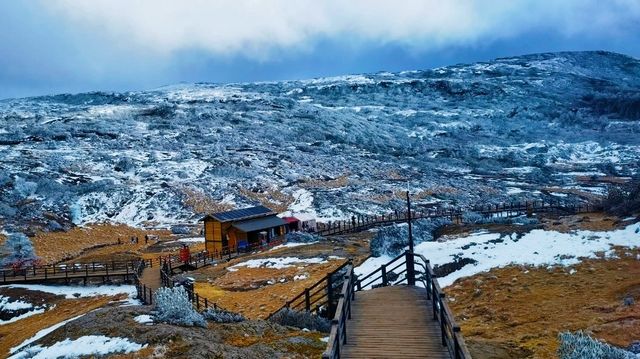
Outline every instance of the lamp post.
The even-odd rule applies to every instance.
[[[406,254],[407,280],[408,285],[415,285],[415,279],[414,256],[414,246],[412,233],[411,210],[409,191],[406,192],[407,202],[407,215],[409,243],[409,250]]]

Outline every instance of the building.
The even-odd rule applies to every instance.
[[[211,253],[216,253],[228,250],[235,251],[269,243],[269,242],[282,239],[286,232],[286,221],[277,217],[277,213],[264,206],[253,207],[212,214],[208,215],[201,219],[204,223],[205,246],[207,251]]]

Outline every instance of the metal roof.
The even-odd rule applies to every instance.
[[[211,217],[221,222],[237,221],[240,220],[253,218],[267,215],[272,214],[276,214],[272,210],[266,207],[262,206],[253,207],[235,210],[223,212],[215,213],[206,217]]]
[[[234,223],[232,226],[243,232],[250,232],[268,229],[280,226],[287,224],[283,219],[278,217],[274,215],[275,216],[270,216],[259,218],[246,220]]]

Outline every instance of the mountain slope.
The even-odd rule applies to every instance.
[[[445,202],[459,205],[487,201],[566,196],[565,191],[604,194],[603,186],[578,182],[579,176],[633,176],[637,171],[640,152],[640,61],[623,55],[603,52],[578,52],[529,55],[467,65],[458,65],[430,70],[372,74],[269,83],[179,85],[143,92],[70,94],[0,101],[0,222],[5,225],[36,224],[50,230],[104,220],[140,225],[162,225],[194,221],[204,212],[263,201],[280,210],[308,211],[328,219],[402,206],[396,191],[409,189],[419,195],[419,204]]]

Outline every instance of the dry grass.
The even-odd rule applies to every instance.
[[[92,249],[102,254],[113,254],[131,251],[139,251],[153,243],[145,244],[144,239],[145,234],[151,234],[158,235],[162,238],[169,238],[171,234],[167,231],[147,231],[123,225],[105,224],[98,224],[85,227],[77,227],[67,232],[41,232],[36,234],[32,241],[37,254],[45,264],[54,263],[79,257]],[[132,236],[136,236],[140,239],[138,244],[131,244],[129,240]],[[122,244],[118,245],[116,241],[120,238]]]
[[[225,203],[221,203],[213,199],[201,190],[188,187],[182,187],[178,189],[183,195],[182,203],[187,207],[191,208],[195,213],[202,214],[222,212],[233,209],[232,205]]]
[[[276,188],[272,188],[259,193],[241,187],[240,192],[244,197],[260,202],[264,206],[276,212],[283,212],[287,211],[289,206],[294,202],[294,198],[291,195],[283,193],[282,191]]]
[[[550,216],[541,218],[541,222],[546,230],[561,232],[565,233],[576,230],[605,231],[610,231],[620,228],[623,224],[618,217],[612,216],[599,212],[595,212],[591,213],[586,213],[568,216],[563,216],[562,218],[558,218]]]
[[[622,299],[626,296],[633,296],[637,304],[640,299],[640,262],[635,257],[640,254],[639,250],[619,249],[620,259],[610,260],[601,259],[587,260],[571,268],[558,267],[551,269],[514,266],[494,270],[458,281],[446,290],[451,300],[450,305],[458,320],[474,358],[555,358],[558,345],[557,334],[562,331],[586,330],[592,332],[594,336],[616,346],[626,346],[640,337],[640,305],[625,306]],[[575,270],[574,274],[570,274],[571,269]]]
[[[332,188],[341,188],[346,187],[349,183],[349,178],[347,173],[338,177],[334,179],[329,180],[319,179],[314,179],[306,178],[301,181],[300,187],[307,188],[323,188],[327,189]]]
[[[25,318],[16,322],[0,326],[0,353],[5,356],[9,354],[10,348],[17,346],[34,335],[40,330],[85,313],[103,306],[112,301],[122,299],[122,296],[102,296],[97,297],[74,299],[67,299],[57,302],[55,308],[49,310],[44,313]]]
[[[344,262],[339,260],[333,260],[326,263],[305,265],[301,268],[293,267],[283,269],[255,268],[240,267],[237,271],[228,273],[208,283],[196,282],[196,292],[200,295],[228,310],[240,313],[250,319],[264,319],[270,314],[284,305],[287,301],[318,281]],[[300,280],[293,280],[294,275],[304,274],[308,278]],[[267,284],[270,280],[274,284]],[[282,284],[279,280],[285,280]]]

